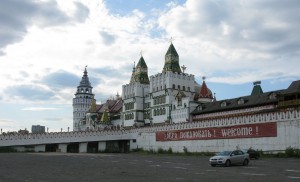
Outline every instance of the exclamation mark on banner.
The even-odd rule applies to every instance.
[[[258,135],[258,126],[256,126],[256,135]]]

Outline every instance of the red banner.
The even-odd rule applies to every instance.
[[[276,137],[277,135],[277,126],[276,122],[273,122],[269,123],[251,124],[223,127],[205,128],[197,129],[177,130],[156,132],[156,141],[170,141],[191,140],[198,140],[221,139],[244,138],[267,137]]]

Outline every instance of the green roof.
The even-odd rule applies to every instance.
[[[147,66],[143,57],[141,55],[141,58],[140,58],[138,63],[136,67],[148,68],[147,67]]]
[[[163,71],[164,72],[170,71],[180,73],[182,72],[180,67],[179,64],[179,56],[173,44],[171,42],[171,44],[168,49],[165,55],[165,62],[164,66]]]
[[[260,85],[255,85],[253,88],[252,93],[251,91],[251,95],[259,95],[263,93],[263,91]]]

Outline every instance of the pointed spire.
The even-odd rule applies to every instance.
[[[120,99],[120,96],[118,92],[117,91],[116,98],[117,100]]]
[[[174,46],[171,41],[171,43],[165,55],[165,62],[164,66],[163,71],[164,72],[170,71],[180,73],[182,72],[180,67],[179,64],[179,56]]]
[[[205,81],[206,77],[204,76],[202,77],[203,81],[202,85],[199,91],[199,96],[198,100],[204,99],[208,100],[212,100],[213,99],[212,92],[208,88]]]
[[[93,95],[92,101],[90,107],[89,112],[97,112],[96,100],[95,100]]]
[[[214,102],[218,101],[217,100],[216,97],[216,93],[214,93],[213,103]]]
[[[84,73],[82,77],[82,81],[81,79],[80,83],[79,87],[91,87],[91,84],[88,77],[87,66],[85,66],[85,69],[83,73]]]
[[[143,84],[148,84],[150,83],[148,75],[148,68],[144,59],[143,56],[141,56],[138,63],[136,67],[135,74],[135,82],[139,82]]]
[[[130,81],[130,83],[134,83],[135,81],[135,68],[136,70],[135,65],[135,61],[134,63],[132,73]]]
[[[104,108],[100,121],[105,123],[109,122],[109,117],[108,113],[109,111],[108,106],[108,102],[106,102],[103,106]]]

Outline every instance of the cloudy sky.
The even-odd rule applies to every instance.
[[[300,1],[296,0],[185,0],[78,0],[1,0],[0,11],[0,75],[1,79],[0,88],[0,126],[4,132],[28,128],[31,132],[31,125],[44,125],[51,131],[56,131],[72,129],[72,99],[83,74],[84,67],[88,65],[88,73],[98,103],[121,92],[122,85],[129,82],[133,64],[139,60],[141,50],[148,67],[149,76],[162,71],[165,53],[170,43],[169,39],[173,36],[173,43],[180,57],[180,64],[187,67],[186,72],[195,75],[197,82],[201,83],[201,77],[205,75],[208,86],[215,93],[218,100],[242,96],[251,94],[252,81],[262,80],[263,91],[286,89],[292,81],[300,79],[299,59],[300,51],[300,25],[299,21],[300,13]]]

